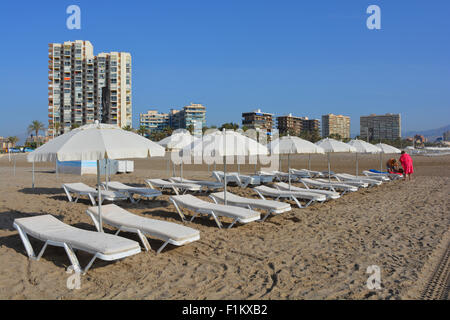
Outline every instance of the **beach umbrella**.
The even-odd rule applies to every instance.
[[[236,131],[223,129],[222,131],[216,131],[206,135],[200,140],[196,141],[182,149],[181,154],[188,154],[197,156],[202,155],[203,159],[206,157],[210,157],[214,159],[214,163],[219,158],[223,158],[224,170],[224,203],[227,204],[227,192],[226,188],[227,182],[227,157],[245,156],[268,155],[268,150],[265,146],[252,139],[247,137]]]
[[[378,147],[381,150],[380,155],[380,171],[383,171],[382,161],[383,161],[382,155],[385,154],[397,154],[401,153],[401,150],[390,145],[382,143],[379,143],[374,146]]]
[[[59,161],[82,161],[97,160],[97,178],[99,218],[100,231],[103,232],[102,225],[100,181],[100,160],[109,159],[144,158],[158,156],[164,156],[165,152],[164,148],[152,141],[130,131],[123,130],[117,126],[106,124],[99,124],[97,120],[95,123],[82,126],[55,138],[28,154],[27,159],[28,162],[42,161],[53,161],[56,159]]]
[[[328,173],[329,181],[331,180],[330,159],[330,153],[337,153],[356,152],[356,148],[352,146],[342,142],[330,138],[326,138],[317,142],[316,144],[324,149],[325,153],[327,153],[328,163]]]
[[[199,139],[195,136],[191,135],[189,131],[185,129],[178,129],[173,132],[173,134],[157,142],[160,145],[171,151],[178,151],[186,146]],[[183,176],[183,162],[181,162],[180,167],[180,176],[182,182]]]
[[[291,136],[287,135],[289,136],[284,136],[269,143],[268,148],[272,154],[288,154],[288,172],[289,188],[291,188],[290,160],[290,154],[323,154],[325,153],[324,149],[317,145],[309,141],[300,138],[295,136]]]
[[[359,165],[358,154],[368,154],[366,153],[373,154],[380,153],[381,149],[372,144],[369,143],[362,140],[355,139],[350,141],[346,144],[348,144],[356,149],[356,176],[358,176],[359,169]]]

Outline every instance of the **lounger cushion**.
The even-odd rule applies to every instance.
[[[256,199],[241,197],[231,193],[227,192],[227,201],[230,201],[230,203],[247,204],[255,208],[278,211],[292,209],[289,203],[280,202],[271,200]],[[221,199],[219,200],[224,201],[224,192],[218,192],[211,195],[216,198]]]
[[[114,204],[109,204],[102,207],[102,219],[106,224],[110,223],[116,226],[122,226],[139,230],[146,234],[156,237],[156,238],[166,240],[171,239],[177,241],[182,241],[198,237],[200,233],[198,230],[180,225],[175,223],[152,219],[136,215]],[[98,217],[98,206],[90,207],[88,209],[94,216]]]
[[[206,212],[212,210],[218,215],[229,217],[235,219],[245,220],[254,219],[260,219],[260,213],[256,211],[238,207],[218,204],[207,202],[196,197],[191,195],[180,195],[170,197],[179,204],[186,208],[190,209],[194,211],[202,211]]]
[[[293,196],[297,198],[314,200],[315,201],[325,201],[326,199],[325,195],[315,193],[311,192],[306,192],[280,190],[273,188],[272,188],[265,186],[260,186],[253,188],[256,190],[260,191],[261,193],[275,197],[281,196],[284,197],[289,196]]]
[[[120,191],[126,191],[130,193],[132,193],[150,195],[154,194],[155,195],[160,195],[161,193],[162,192],[153,189],[142,187],[132,187],[116,181],[110,181],[112,182],[108,182],[108,187],[110,187],[113,189]],[[106,185],[106,183],[103,184]]]
[[[154,185],[158,187],[166,187],[166,188],[174,186],[174,187],[179,188],[191,190],[200,190],[201,186],[195,184],[187,183],[178,183],[174,182],[166,181],[162,179],[149,179],[145,181],[147,181]]]
[[[83,183],[72,183],[68,184],[63,184],[68,190],[68,191],[81,194],[91,194],[95,197],[98,193],[99,192],[97,190]],[[113,199],[125,199],[127,198],[123,193],[107,190],[101,190],[101,194],[104,198]]]
[[[138,242],[109,234],[85,230],[73,227],[62,222],[56,218],[50,215],[41,215],[39,216],[15,219],[14,223],[19,226],[28,234],[35,238],[45,241],[49,240],[57,242],[63,242],[75,248],[92,253],[100,253],[106,255],[118,254],[124,252],[132,250],[140,250],[140,246]]]

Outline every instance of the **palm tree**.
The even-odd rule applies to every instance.
[[[28,133],[35,132],[36,141],[39,146],[38,136],[39,132],[40,131],[45,130],[45,128],[43,123],[37,120],[34,120],[28,127]]]
[[[16,144],[19,140],[20,139],[16,136],[11,136],[7,138],[8,142],[10,143],[12,147],[15,147]]]
[[[53,125],[54,133],[55,131],[55,136],[58,136],[60,132],[61,124],[59,122],[55,122]]]
[[[145,136],[143,135],[147,134],[148,131],[146,127],[142,125],[141,125],[137,131],[137,133],[141,135],[141,136]]]
[[[128,131],[132,131],[132,130],[131,126],[127,125],[123,127],[122,128],[122,129]]]

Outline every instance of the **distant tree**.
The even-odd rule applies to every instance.
[[[340,141],[342,140],[342,138],[340,134],[332,133],[334,134],[331,134],[327,137],[333,139]]]
[[[239,125],[235,123],[231,122],[230,123],[226,123],[222,124],[222,127],[221,125],[220,130],[226,129],[227,130],[235,130],[239,129]]]
[[[71,130],[75,129],[80,127],[80,124],[74,123],[71,125]]]
[[[61,127],[61,124],[59,122],[55,122],[53,125],[53,129],[55,133],[55,136],[59,136]]]
[[[244,125],[243,124],[242,129],[244,132],[248,130],[249,128],[250,127]]]
[[[43,123],[37,120],[34,120],[28,127],[28,132],[30,133],[34,132],[35,134],[36,140],[39,144],[38,139],[39,132],[45,130],[45,127]]]
[[[122,129],[128,131],[132,131],[132,127],[128,125],[127,125],[123,127],[122,128]]]
[[[145,136],[148,132],[148,131],[147,127],[146,127],[142,125],[141,125],[137,131],[138,134],[142,136]]]
[[[13,146],[11,147],[15,147],[17,142],[19,141],[19,138],[16,136],[11,136],[7,138],[8,142]]]

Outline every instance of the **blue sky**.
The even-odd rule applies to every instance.
[[[23,133],[31,121],[37,119],[47,124],[47,43],[74,40],[90,40],[94,47],[94,54],[104,51],[127,51],[133,55],[133,125],[138,126],[139,113],[151,108],[167,111],[171,108],[179,108],[191,102],[203,103],[207,108],[207,125],[232,121],[241,123],[241,113],[257,108],[279,115],[288,114],[318,118],[327,113],[343,114],[351,116],[351,133],[359,133],[359,116],[374,113],[401,113],[403,131],[431,129],[450,124],[450,40],[450,1],[381,1],[377,0],[255,1],[250,0],[204,1],[145,1],[139,0],[117,1],[110,0],[72,1],[3,1],[0,6],[0,28],[2,37],[0,89],[1,101],[0,135],[7,136]],[[81,7],[81,30],[67,30],[66,25],[66,7],[75,3]],[[381,7],[381,30],[368,30],[366,26],[366,9],[371,3]]]

